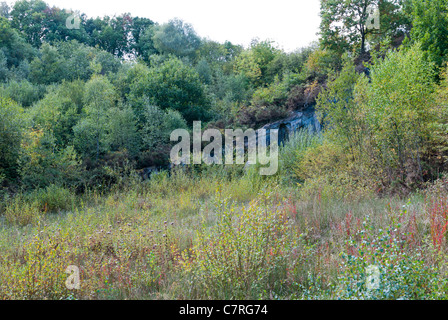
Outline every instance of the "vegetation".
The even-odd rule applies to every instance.
[[[291,53],[282,52],[272,41],[254,39],[248,48],[201,38],[189,24],[177,19],[161,25],[147,18],[125,15],[92,19],[82,14],[79,30],[65,27],[68,12],[39,0],[17,0],[11,8],[4,2],[0,6],[0,299],[447,299],[448,201],[447,175],[448,145],[448,90],[446,1],[409,0],[395,1],[322,0],[320,41]],[[315,109],[323,131],[299,130],[280,148],[278,172],[272,176],[259,176],[259,164],[170,167],[171,132],[176,129],[191,130],[193,121],[203,121],[202,128],[229,129],[256,129],[297,112]],[[71,290],[65,286],[67,266],[79,266],[81,281],[80,290]],[[378,4],[381,20],[380,30],[367,29],[368,7]]]

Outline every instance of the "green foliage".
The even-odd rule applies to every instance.
[[[250,49],[242,52],[237,58],[235,62],[234,69],[235,73],[242,73],[251,81],[254,86],[264,85],[273,81],[273,77],[271,64],[280,53],[278,49],[274,47],[272,42],[268,41],[263,41],[261,42],[254,40],[251,45]]]
[[[337,137],[336,139],[349,149],[354,156],[356,150],[362,147],[362,138],[359,136],[364,133],[361,127],[362,125],[359,119],[359,105],[354,100],[354,88],[359,76],[356,72],[354,66],[348,61],[342,70],[338,75],[334,75],[327,84],[327,88],[320,94],[317,100],[316,111],[321,123],[330,128],[329,134]]]
[[[0,82],[1,82],[5,81],[8,77],[9,75],[9,71],[7,65],[7,60],[6,55],[5,55],[3,50],[0,50]]]
[[[83,110],[85,115],[73,129],[75,135],[74,139],[75,147],[84,157],[95,157],[98,162],[100,154],[108,150],[106,139],[106,131],[108,123],[107,112],[115,105],[116,99],[116,94],[115,89],[105,76],[94,76],[90,81],[86,83],[85,87],[83,100],[84,106]]]
[[[27,197],[18,193],[13,199],[7,200],[5,204],[4,215],[7,222],[11,225],[15,225],[24,226],[38,222],[41,212],[37,201],[32,201]]]
[[[6,57],[8,67],[17,66],[24,60],[31,60],[35,54],[35,50],[20,36],[16,29],[12,28],[9,21],[2,17],[0,17],[0,47]]]
[[[264,289],[269,287],[275,290],[275,279],[286,272],[288,248],[294,246],[290,227],[280,212],[273,210],[268,210],[267,206],[273,200],[267,194],[264,204],[256,202],[251,203],[236,214],[237,210],[236,206],[225,199],[218,200],[216,205],[217,215],[217,222],[209,231],[204,221],[191,250],[183,253],[182,265],[188,275],[190,284],[190,291],[193,296],[205,293],[208,299],[243,299],[266,298],[263,294]]]
[[[6,175],[7,178],[14,178],[17,173],[17,162],[20,152],[23,133],[25,126],[25,119],[23,109],[11,100],[0,95],[0,175]]]
[[[53,184],[51,184],[44,189],[40,189],[31,194],[30,197],[32,202],[37,204],[39,209],[43,212],[57,212],[72,209],[74,205],[75,197],[73,193],[69,190],[63,187]]]
[[[79,108],[76,104],[62,87],[57,87],[46,94],[44,98],[40,100],[28,111],[31,117],[34,126],[45,130],[53,132],[56,145],[64,147],[68,145],[73,139],[73,133],[72,129],[76,124],[80,117]]]
[[[256,106],[277,105],[283,105],[287,97],[287,89],[285,83],[279,81],[277,76],[270,85],[266,87],[261,87],[256,90],[253,95],[252,100],[252,104]]]
[[[70,293],[65,284],[67,277],[65,271],[70,262],[67,242],[68,240],[67,234],[53,232],[50,234],[45,228],[26,242],[23,247],[23,263],[17,262],[9,266],[4,266],[3,271],[9,276],[1,275],[4,280],[1,286],[2,290],[2,299],[20,300],[39,299],[51,299],[58,300],[68,298]],[[48,237],[44,236],[48,234]]]
[[[147,106],[145,114],[146,122],[143,128],[143,132],[142,136],[145,150],[150,150],[161,145],[166,145],[170,143],[170,135],[173,130],[178,129],[188,129],[187,124],[180,113],[171,109],[163,110],[156,106]]]
[[[65,61],[56,48],[46,43],[44,43],[41,48],[40,53],[40,57],[35,58],[30,64],[30,80],[35,83],[40,84],[49,84],[61,82],[65,75],[67,66],[65,63]]]
[[[424,159],[427,143],[433,139],[432,127],[435,121],[434,107],[431,103],[435,87],[432,64],[425,60],[423,51],[416,45],[407,50],[396,52],[389,52],[384,60],[376,60],[371,68],[370,79],[364,76],[359,76],[351,65],[347,65],[336,78],[327,85],[327,89],[319,95],[317,109],[329,129],[328,136],[334,142],[341,145],[350,155],[357,170],[368,170],[383,187],[390,186],[395,180],[407,188],[413,187],[424,179],[423,175]]]
[[[23,140],[20,152],[20,157],[18,161],[20,167],[19,171],[22,182],[25,187],[32,188],[45,187],[51,184],[57,183],[72,186],[78,186],[80,182],[82,169],[76,153],[73,147],[69,146],[64,149],[58,149],[55,143],[55,139],[51,132],[46,132],[37,129],[35,130],[29,130]]]
[[[447,61],[448,49],[448,17],[447,13],[448,3],[446,0],[436,0],[434,1],[418,0],[411,1],[412,15],[411,13],[413,27],[411,31],[411,39],[415,42],[419,42],[427,57],[439,67],[443,66],[443,63]]]
[[[120,108],[118,107],[112,108],[107,111],[108,122],[107,123],[107,135],[105,138],[106,142],[109,146],[111,151],[124,151],[128,153],[131,158],[135,158],[138,154],[140,150],[140,137],[137,130],[137,123],[135,115],[132,109],[129,106],[125,105]]]
[[[290,185],[294,183],[303,183],[306,177],[300,174],[300,168],[303,164],[303,160],[307,150],[314,148],[322,143],[322,135],[319,133],[311,133],[307,130],[301,130],[294,133],[294,134],[287,143],[280,147],[279,154],[279,174],[283,183]]]
[[[164,54],[171,54],[180,57],[188,57],[193,58],[200,45],[201,40],[197,35],[192,26],[178,19],[174,19],[163,25],[153,27],[154,29],[152,39],[156,50]]]
[[[129,99],[132,106],[141,111],[148,99],[151,104],[156,105],[164,109],[170,108],[180,112],[185,119],[190,123],[195,120],[203,120],[207,119],[208,115],[209,102],[206,97],[203,85],[197,72],[192,68],[186,65],[179,59],[172,57],[158,65],[150,68],[148,72],[142,76],[139,74],[130,87]]]
[[[12,80],[0,86],[0,93],[2,96],[10,98],[24,107],[29,107],[34,103],[40,100],[45,94],[46,90],[45,86],[39,85],[35,85],[26,80],[22,80],[18,81],[16,80]]]
[[[425,60],[424,54],[418,45],[409,49],[390,53],[383,62],[371,67],[371,84],[364,78],[360,83],[357,91],[362,103],[371,135],[371,142],[370,147],[373,152],[372,157],[375,164],[384,169],[389,181],[397,178],[406,181],[407,185],[423,180],[422,163],[425,159],[423,157],[427,143],[432,140],[432,126],[436,119],[432,102],[435,88],[433,65]],[[390,170],[397,170],[393,175]]]
[[[321,19],[320,32],[322,45],[326,48],[341,54],[347,51],[356,51],[361,54],[366,53],[366,44],[370,38],[378,43],[387,37],[397,36],[402,33],[403,27],[408,24],[403,8],[403,1],[389,0],[385,1],[371,0],[350,0],[346,1],[332,0],[322,0],[320,13]],[[369,17],[369,12],[368,8],[372,6],[379,9],[380,29],[368,28],[366,23]]]

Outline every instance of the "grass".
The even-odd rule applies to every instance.
[[[33,197],[18,196],[6,203],[0,230],[0,299],[339,299],[393,299],[446,298],[445,270],[448,261],[446,236],[448,204],[443,194],[429,195],[418,192],[405,200],[397,198],[369,198],[346,201],[319,196],[304,199],[297,188],[293,189],[278,185],[275,180],[261,183],[249,175],[211,179],[206,174],[192,175],[179,172],[170,177],[163,174],[145,183],[130,182],[128,188],[103,194],[93,191],[77,197],[73,195],[61,203],[41,194]],[[367,269],[372,263],[380,266],[382,286],[374,294],[366,289]],[[70,265],[79,266],[81,278],[81,290],[69,290],[65,287],[66,269]],[[60,194],[71,195],[66,191],[58,190]],[[52,204],[53,210],[49,211],[47,201]]]

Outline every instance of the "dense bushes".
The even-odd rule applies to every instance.
[[[427,164],[431,161],[426,155],[431,154],[428,149],[435,138],[432,129],[436,122],[433,96],[435,85],[432,65],[426,61],[420,47],[417,45],[410,48],[388,53],[384,61],[378,59],[371,67],[370,78],[356,74],[352,65],[347,65],[338,76],[328,84],[328,88],[319,96],[317,107],[329,130],[327,137],[349,154],[355,167],[363,172],[373,174],[369,177],[383,188],[400,185],[402,191],[410,190],[420,183],[435,176]]]

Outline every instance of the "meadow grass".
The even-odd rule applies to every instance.
[[[180,171],[170,176],[163,173],[146,182],[131,180],[125,188],[112,188],[108,193],[92,190],[78,197],[68,190],[56,190],[65,197],[56,198],[40,193],[28,197],[24,195],[5,200],[0,229],[0,299],[338,299],[393,299],[446,298],[446,236],[448,205],[442,193],[415,193],[406,199],[369,197],[353,201],[317,195],[303,198],[299,189],[284,186],[274,179],[262,181],[250,175],[229,176],[222,174],[190,174]],[[81,289],[67,290],[65,269],[70,265],[78,266],[81,274]],[[381,286],[373,292],[367,288],[367,267],[377,264],[381,271]]]

